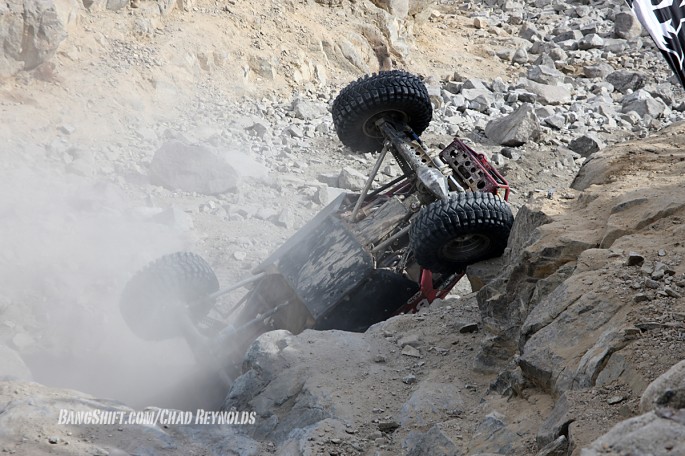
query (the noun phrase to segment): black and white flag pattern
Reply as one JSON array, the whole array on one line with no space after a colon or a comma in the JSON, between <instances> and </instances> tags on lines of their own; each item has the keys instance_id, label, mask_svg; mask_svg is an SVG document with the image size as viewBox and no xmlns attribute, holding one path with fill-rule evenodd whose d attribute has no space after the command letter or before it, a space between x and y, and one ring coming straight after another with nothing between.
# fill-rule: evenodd
<instances>
[{"instance_id":1,"label":"black and white flag pattern","mask_svg":"<svg viewBox=\"0 0 685 456\"><path fill-rule=\"evenodd\" d=\"M685 56L684 52L685 42L685 28L683 24L685 20L685 0L626 0L643 26L647 30L685 89L685 75L684 66Z\"/></svg>"}]
</instances>

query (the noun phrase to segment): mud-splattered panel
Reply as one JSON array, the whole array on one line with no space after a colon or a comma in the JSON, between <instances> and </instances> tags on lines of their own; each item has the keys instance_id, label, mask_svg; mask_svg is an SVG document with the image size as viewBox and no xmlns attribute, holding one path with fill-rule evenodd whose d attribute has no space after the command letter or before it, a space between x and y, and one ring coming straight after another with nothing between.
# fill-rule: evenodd
<instances>
[{"instance_id":1,"label":"mud-splattered panel","mask_svg":"<svg viewBox=\"0 0 685 456\"><path fill-rule=\"evenodd\" d=\"M316 319L332 308L352 290L360 284L373 270L373 261L371 255L366 252L341 221L334 216L329 216L310 231L310 235L283 255L278 261L277 268Z\"/></svg>"}]
</instances>

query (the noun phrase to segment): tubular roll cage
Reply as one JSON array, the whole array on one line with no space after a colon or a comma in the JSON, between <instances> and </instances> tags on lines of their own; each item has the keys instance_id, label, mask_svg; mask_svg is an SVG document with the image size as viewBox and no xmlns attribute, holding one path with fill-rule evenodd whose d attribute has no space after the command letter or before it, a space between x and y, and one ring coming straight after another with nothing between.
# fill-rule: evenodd
<instances>
[{"instance_id":1,"label":"tubular roll cage","mask_svg":"<svg viewBox=\"0 0 685 456\"><path fill-rule=\"evenodd\" d=\"M417 135L410 130L405 132L408 138L418 142L418 148L408 147L406 142L399 144L396 130L379 125L386 139L384 146L352 211L351 221L356 221L363 204L367 203L366 207L371 206L377 201L377 197L387 198L401 194L412 187L410 179L416 174L410 167L402 167L404 174L370 193L371 186L389 149L398 159L399 164L403 162L402 158L406 159L407 151L414 153L412 159L437 168L446 176L451 190L466 191L456 180L467 186L469 191L491 193L508 201L510 193L510 187L504 176L491 165L484 154L478 153L457 137L444 149L436 155L430 155ZM465 271L439 276L436 282L433 272L421 267L419 282L420 289L408 302L396 311L395 315L418 312L419 308L432 302L436 299L443 299L464 275ZM408 232L408 226L374 248L373 252L378 251ZM457 180L452 176L457 174Z\"/></svg>"}]
</instances>

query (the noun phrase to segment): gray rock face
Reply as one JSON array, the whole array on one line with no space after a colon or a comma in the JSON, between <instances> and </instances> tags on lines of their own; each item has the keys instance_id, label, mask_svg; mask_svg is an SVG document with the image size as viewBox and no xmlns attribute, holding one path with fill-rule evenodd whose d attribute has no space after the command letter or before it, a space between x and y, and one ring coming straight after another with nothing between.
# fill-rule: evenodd
<instances>
[{"instance_id":1,"label":"gray rock face","mask_svg":"<svg viewBox=\"0 0 685 456\"><path fill-rule=\"evenodd\" d=\"M604 40L598 34L593 33L585 36L579 41L578 45L579 49L584 50L595 49L604 47Z\"/></svg>"},{"instance_id":2,"label":"gray rock face","mask_svg":"<svg viewBox=\"0 0 685 456\"><path fill-rule=\"evenodd\" d=\"M468 89L464 88L466 89L462 89L461 95L467 100L471 102L478 100L480 100L488 105L494 102L494 96L492 92L486 88L474 88Z\"/></svg>"},{"instance_id":3,"label":"gray rock face","mask_svg":"<svg viewBox=\"0 0 685 456\"><path fill-rule=\"evenodd\" d=\"M22 17L23 9L20 1L13 1L0 4L0 42L2 45L0 48L0 77L8 77L23 69L24 64L21 58L24 22Z\"/></svg>"},{"instance_id":4,"label":"gray rock face","mask_svg":"<svg viewBox=\"0 0 685 456\"><path fill-rule=\"evenodd\" d=\"M617 38L628 39L634 39L640 36L642 28L637 18L630 12L619 12L614 18L614 33Z\"/></svg>"},{"instance_id":5,"label":"gray rock face","mask_svg":"<svg viewBox=\"0 0 685 456\"><path fill-rule=\"evenodd\" d=\"M660 376L647 387L642 396L640 402L640 410L645 413L655 410L658 407L667 407L675 409L685 409L685 360L673 366L666 372Z\"/></svg>"},{"instance_id":6,"label":"gray rock face","mask_svg":"<svg viewBox=\"0 0 685 456\"><path fill-rule=\"evenodd\" d=\"M571 412L569 402L565 394L562 394L556 402L552 411L542 425L536 436L536 444L541 448L546 446L553 442L564 433L568 433L568 427L570 422L574 421L574 417Z\"/></svg>"},{"instance_id":7,"label":"gray rock face","mask_svg":"<svg viewBox=\"0 0 685 456\"><path fill-rule=\"evenodd\" d=\"M399 421L402 426L414 425L423 426L436 422L443 421L448 415L456 415L462 412L464 407L460 394L456 386L452 384L446 383L423 382L406 403L402 407L399 417Z\"/></svg>"},{"instance_id":8,"label":"gray rock face","mask_svg":"<svg viewBox=\"0 0 685 456\"><path fill-rule=\"evenodd\" d=\"M285 365L286 360L283 356L282 350L295 342L289 331L279 330L262 335L252 344L245 357L246 373L236 380L227 396L225 408L252 408L261 416L257 427L254 431L257 436L262 437L268 436L278 441L284 441L292 429L303 428L329 417L327 400L305 386L307 375L302 371L297 369L286 372L279 372ZM275 413L280 406L289 402L288 408L293 413L279 417Z\"/></svg>"},{"instance_id":9,"label":"gray rock face","mask_svg":"<svg viewBox=\"0 0 685 456\"><path fill-rule=\"evenodd\" d=\"M583 68L584 75L589 78L605 78L609 74L613 72L614 70L612 66L606 63L597 63L599 64L589 65Z\"/></svg>"},{"instance_id":10,"label":"gray rock face","mask_svg":"<svg viewBox=\"0 0 685 456\"><path fill-rule=\"evenodd\" d=\"M606 38L603 50L608 52L612 52L618 54L626 51L629 47L627 40L623 39L612 39Z\"/></svg>"},{"instance_id":11,"label":"gray rock face","mask_svg":"<svg viewBox=\"0 0 685 456\"><path fill-rule=\"evenodd\" d=\"M218 194L233 191L237 188L239 175L235 168L225 157L213 150L201 145L192 145L179 141L169 141L157 150L150 165L150 177L152 182L171 189L208 194Z\"/></svg>"},{"instance_id":12,"label":"gray rock face","mask_svg":"<svg viewBox=\"0 0 685 456\"><path fill-rule=\"evenodd\" d=\"M554 85L558 85L563 83L566 75L552 67L544 65L537 65L529 68L527 75L528 79L543 84Z\"/></svg>"},{"instance_id":13,"label":"gray rock face","mask_svg":"<svg viewBox=\"0 0 685 456\"><path fill-rule=\"evenodd\" d=\"M117 11L127 6L130 2L125 0L107 0L106 5L106 9L112 11Z\"/></svg>"},{"instance_id":14,"label":"gray rock face","mask_svg":"<svg viewBox=\"0 0 685 456\"><path fill-rule=\"evenodd\" d=\"M512 62L520 64L526 64L528 61L528 54L525 48L520 48L515 51L513 56L512 57Z\"/></svg>"},{"instance_id":15,"label":"gray rock face","mask_svg":"<svg viewBox=\"0 0 685 456\"><path fill-rule=\"evenodd\" d=\"M294 100L292 107L293 113L296 118L304 120L308 120L317 119L323 117L327 112L326 106L322 104L300 98Z\"/></svg>"},{"instance_id":16,"label":"gray rock face","mask_svg":"<svg viewBox=\"0 0 685 456\"><path fill-rule=\"evenodd\" d=\"M583 35L581 31L577 29L570 29L566 28L565 30L555 30L555 35L553 41L558 43L560 42L572 40L575 41L582 39Z\"/></svg>"},{"instance_id":17,"label":"gray rock face","mask_svg":"<svg viewBox=\"0 0 685 456\"><path fill-rule=\"evenodd\" d=\"M66 37L64 26L60 20L53 1L49 0L11 0L0 5L0 77L8 77L21 70L31 70L52 57L60 44Z\"/></svg>"},{"instance_id":18,"label":"gray rock face","mask_svg":"<svg viewBox=\"0 0 685 456\"><path fill-rule=\"evenodd\" d=\"M519 146L531 140L535 140L540 134L540 124L535 112L534 108L531 104L525 103L513 113L503 118L490 121L485 128L485 133L488 138L501 145L508 146Z\"/></svg>"},{"instance_id":19,"label":"gray rock face","mask_svg":"<svg viewBox=\"0 0 685 456\"><path fill-rule=\"evenodd\" d=\"M463 84L462 88L465 89L487 89L487 88L483 81L479 79L473 78L469 78L463 82Z\"/></svg>"},{"instance_id":20,"label":"gray rock face","mask_svg":"<svg viewBox=\"0 0 685 456\"><path fill-rule=\"evenodd\" d=\"M568 56L568 55L564 50L559 47L555 47L551 49L550 49L548 54L550 58L554 60L555 62L562 61L562 62L567 60Z\"/></svg>"},{"instance_id":21,"label":"gray rock face","mask_svg":"<svg viewBox=\"0 0 685 456\"><path fill-rule=\"evenodd\" d=\"M343 391L348 387L357 391L358 380L357 369L361 368L369 372L368 385L374 385L387 376L391 368L373 361L377 353L396 348L393 344L371 334L362 335L340 331L305 331L296 337L284 329L263 334L249 347L244 359L244 373L234 383L225 401L224 409L230 408L255 410L258 415L258 425L248 431L255 437L274 441L287 446L294 437L297 445L305 445L308 430L324 421L339 423L354 421L354 411L363 405L349 401L354 398L363 402L363 397ZM345 369L351 360L355 360L355 369ZM337 381L332 385L330 377L334 371Z\"/></svg>"},{"instance_id":22,"label":"gray rock face","mask_svg":"<svg viewBox=\"0 0 685 456\"><path fill-rule=\"evenodd\" d=\"M594 273L594 269L585 272L581 269L568 278L548 295L543 304L537 305L530 313L521 329L524 344L519 365L527 378L541 387L553 392L558 393L572 389L580 389L592 386L611 355L626 346L635 336L636 329L627 326L613 325L609 316L617 314L627 303L605 299L598 293L587 292L583 285ZM583 252L580 256L579 262L601 265L609 260L609 251L602 249L592 249L592 244L587 243ZM573 357L563 357L558 355L568 349L572 345L577 354ZM587 338L579 341L576 337L577 333L588 334ZM592 309L592 318L583 317L587 309ZM577 247L582 248L579 242Z\"/></svg>"},{"instance_id":23,"label":"gray rock face","mask_svg":"<svg viewBox=\"0 0 685 456\"><path fill-rule=\"evenodd\" d=\"M458 456L464 454L457 447L453 441L441 430L439 426L435 425L429 429L426 433L411 436L407 440L406 444L410 449L406 456Z\"/></svg>"},{"instance_id":24,"label":"gray rock face","mask_svg":"<svg viewBox=\"0 0 685 456\"><path fill-rule=\"evenodd\" d=\"M617 91L624 93L630 90L635 91L645 86L645 80L643 75L639 73L626 70L617 70L606 76L606 81L613 85Z\"/></svg>"},{"instance_id":25,"label":"gray rock face","mask_svg":"<svg viewBox=\"0 0 685 456\"><path fill-rule=\"evenodd\" d=\"M510 428L505 416L497 411L492 411L485 416L476 427L475 432L475 441L478 442L472 450L472 454L512 454L512 443L516 440L516 436Z\"/></svg>"},{"instance_id":26,"label":"gray rock face","mask_svg":"<svg viewBox=\"0 0 685 456\"><path fill-rule=\"evenodd\" d=\"M555 129L560 130L564 128L566 124L566 120L564 116L560 114L556 114L551 116L544 119L545 124Z\"/></svg>"},{"instance_id":27,"label":"gray rock face","mask_svg":"<svg viewBox=\"0 0 685 456\"><path fill-rule=\"evenodd\" d=\"M532 23L526 22L522 26L519 32L519 36L529 41L532 41L541 39L541 34L537 29Z\"/></svg>"},{"instance_id":28,"label":"gray rock face","mask_svg":"<svg viewBox=\"0 0 685 456\"><path fill-rule=\"evenodd\" d=\"M541 84L534 81L527 80L523 80L520 86L525 89L537 95L539 101L544 104L553 105L557 105L570 103L572 100L571 88L567 85L555 85Z\"/></svg>"},{"instance_id":29,"label":"gray rock face","mask_svg":"<svg viewBox=\"0 0 685 456\"><path fill-rule=\"evenodd\" d=\"M367 176L358 171L350 167L346 167L342 169L338 178L337 185L341 188L354 191L358 191L362 190L367 180Z\"/></svg>"},{"instance_id":30,"label":"gray rock face","mask_svg":"<svg viewBox=\"0 0 685 456\"><path fill-rule=\"evenodd\" d=\"M603 148L604 144L601 140L594 135L584 135L574 139L570 142L568 147L573 151L579 154L584 157L587 157Z\"/></svg>"},{"instance_id":31,"label":"gray rock face","mask_svg":"<svg viewBox=\"0 0 685 456\"><path fill-rule=\"evenodd\" d=\"M628 454L662 456L668 456L676 454L685 454L685 427L683 423L685 418L680 411L674 414L661 417L654 412L648 413L622 422L613 427L608 433L593 442L591 446L581 451L581 456L601 456L607 454L606 449L610 447L613 454Z\"/></svg>"},{"instance_id":32,"label":"gray rock face","mask_svg":"<svg viewBox=\"0 0 685 456\"><path fill-rule=\"evenodd\" d=\"M567 438L563 434L556 439L543 447L535 456L566 456L569 452L569 443Z\"/></svg>"},{"instance_id":33,"label":"gray rock face","mask_svg":"<svg viewBox=\"0 0 685 456\"><path fill-rule=\"evenodd\" d=\"M640 178L648 174L647 167L680 148L679 130L674 129L674 150L642 153L644 142L627 143L600 151L588 163L587 170L593 175L582 178L585 193L573 204L580 212L573 220L554 217L552 223L544 223L543 212L536 217L530 207L522 207L514 224L508 249L502 259L501 275L490 280L477 294L485 332L492 335L483 344L477 367L485 372L500 371L508 355L519 354L515 359L524 379L559 399L554 410L540 427L537 442L542 454L571 454L581 435L588 441L604 431L588 436L588 427L579 422L594 392L620 384L630 388L632 396L624 390L599 399L607 409L617 411L634 406L635 397L644 390L647 381L636 369L632 349L643 341L642 327L622 317L629 311L642 312L655 302L677 302L675 285L666 291L664 274L658 273L657 263L667 256L666 248L654 262L628 252L637 251L646 257L646 252L637 248L652 236L650 227L657 220L667 220L683 211L682 195L672 195L672 188L634 190L633 182L623 183L622 196L608 195L606 190L618 186L608 176L620 166L640 160ZM595 443L588 455L602 454L609 448L617 454L669 454L658 445L666 445L657 433L667 434L672 441L670 451L682 451L685 396L685 363L680 363L643 394L643 411L657 410L648 421L637 422L643 426L623 424ZM632 299L638 291L653 302L635 305ZM625 265L628 254L635 258L629 267ZM681 427L679 432L672 428L675 424Z\"/></svg>"},{"instance_id":34,"label":"gray rock face","mask_svg":"<svg viewBox=\"0 0 685 456\"><path fill-rule=\"evenodd\" d=\"M536 65L541 65L546 66L550 68L556 69L556 65L555 60L540 46L536 46L542 48L540 49L541 53L534 63ZM538 44L540 43L535 43Z\"/></svg>"},{"instance_id":35,"label":"gray rock face","mask_svg":"<svg viewBox=\"0 0 685 456\"><path fill-rule=\"evenodd\" d=\"M590 448L585 449L580 453L584 456L595 456L601 454L605 448L610 447L620 454L624 453L662 455L679 454L685 451L685 361L681 361L651 383L642 395L640 402L640 410L645 414L622 422L613 427L610 431L595 441Z\"/></svg>"},{"instance_id":36,"label":"gray rock face","mask_svg":"<svg viewBox=\"0 0 685 456\"><path fill-rule=\"evenodd\" d=\"M649 115L655 118L662 117L668 108L660 99L653 98L647 91L640 89L633 93L624 97L621 103L621 110L624 114L634 110L640 117L642 117Z\"/></svg>"},{"instance_id":37,"label":"gray rock face","mask_svg":"<svg viewBox=\"0 0 685 456\"><path fill-rule=\"evenodd\" d=\"M541 210L524 206L519 211L513 225L509 240L509 246L502 259L502 264L506 265L495 279L489 281L477 294L478 303L485 328L493 337L485 343L478 358L478 369L489 372L501 368L500 363L505 363L517 348L519 329L530 307L536 304L529 299L538 285L534 282L545 275L545 271L552 268L549 264L542 266L541 270L534 266L539 254L533 251L530 245L542 235L545 226L551 219ZM536 279L517 281L505 280L502 273L504 270L509 277L528 276L529 272ZM557 252L561 262L565 256L564 252Z\"/></svg>"},{"instance_id":38,"label":"gray rock face","mask_svg":"<svg viewBox=\"0 0 685 456\"><path fill-rule=\"evenodd\" d=\"M25 64L24 69L29 70L46 61L53 56L59 45L66 37L66 33L64 27L59 18L53 2L48 0L29 0L24 2L24 32L21 55L21 59Z\"/></svg>"}]
</instances>

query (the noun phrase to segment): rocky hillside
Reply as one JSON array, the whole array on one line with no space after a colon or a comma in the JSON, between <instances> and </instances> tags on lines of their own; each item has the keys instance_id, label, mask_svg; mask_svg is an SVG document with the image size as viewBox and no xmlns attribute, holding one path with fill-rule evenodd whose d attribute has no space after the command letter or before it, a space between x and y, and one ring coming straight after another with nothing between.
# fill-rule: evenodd
<instances>
[{"instance_id":1,"label":"rocky hillside","mask_svg":"<svg viewBox=\"0 0 685 456\"><path fill-rule=\"evenodd\" d=\"M667 455L683 453L683 357L685 270L682 264L683 172L683 91L672 83L668 68L622 3L598 1L271 1L263 3L141 0L134 9L126 1L14 0L0 4L0 170L0 376L0 449L10 454L352 454ZM516 222L504 257L474 266L450 297L419 314L392 318L361 334L307 331L297 336L280 330L263 335L245 354L242 376L216 399L199 382L191 353L182 341L149 344L134 337L122 321L116 302L131 273L162 254L186 248L207 257L224 285L238 281L342 190L359 190L375 157L354 154L337 141L328 109L342 86L365 73L392 68L403 68L423 77L434 105L434 118L423 139L434 148L458 135L487 156L510 179ZM57 425L59 408L128 412L157 407L199 408L256 411L255 425L81 426ZM395 162L381 170L385 178L399 174Z\"/></svg>"}]
</instances>

